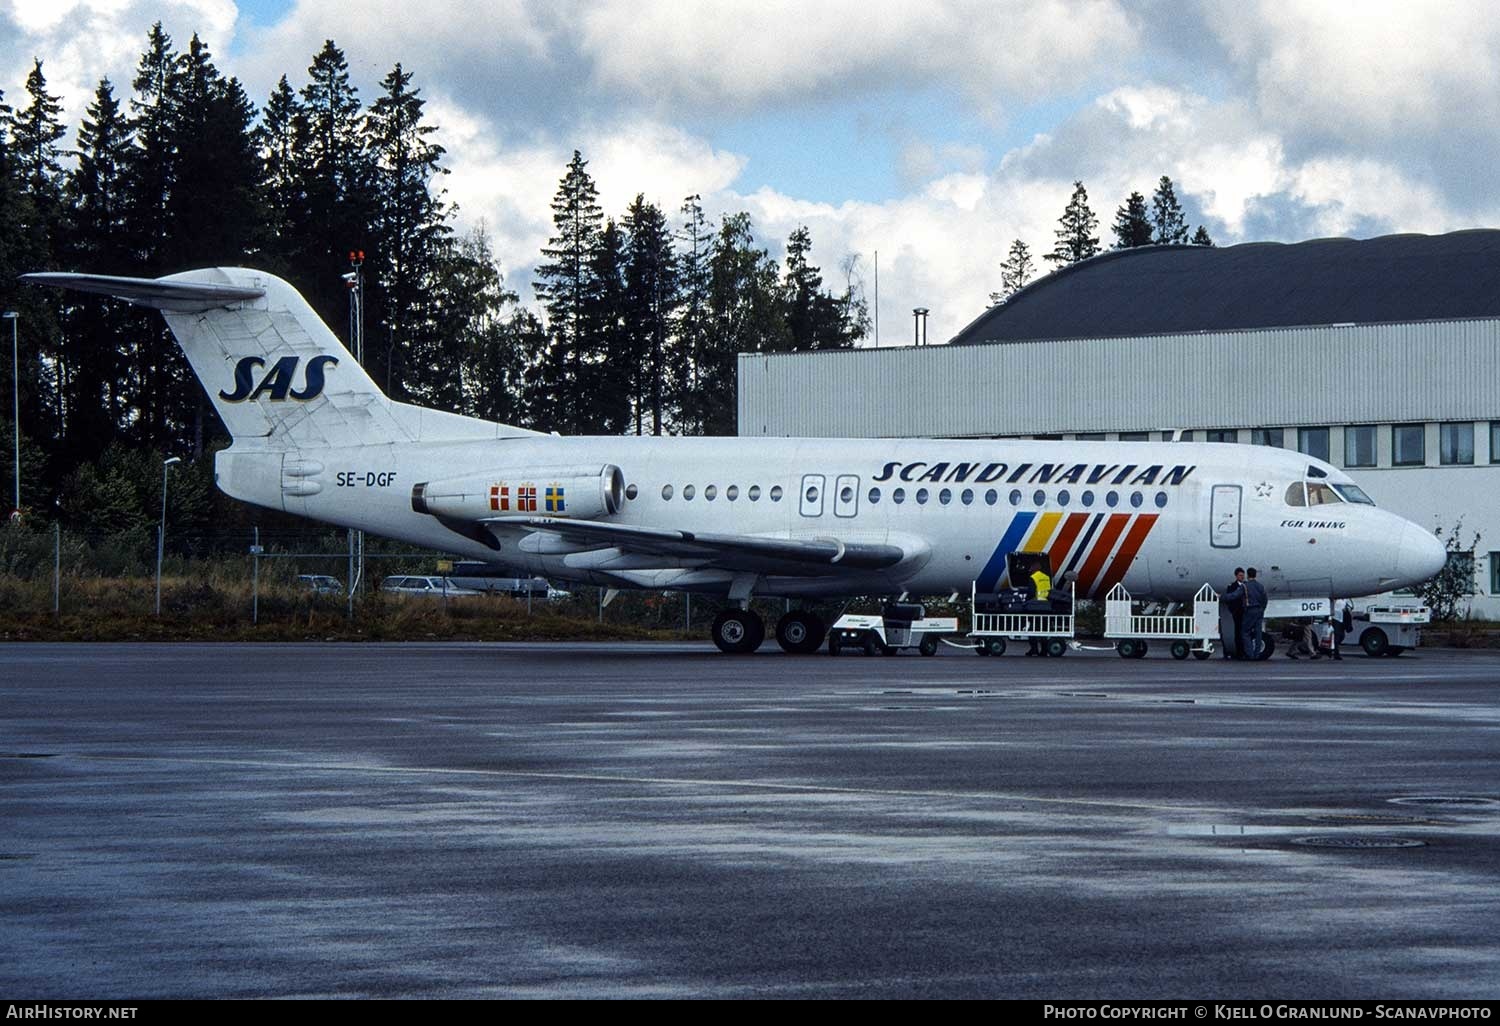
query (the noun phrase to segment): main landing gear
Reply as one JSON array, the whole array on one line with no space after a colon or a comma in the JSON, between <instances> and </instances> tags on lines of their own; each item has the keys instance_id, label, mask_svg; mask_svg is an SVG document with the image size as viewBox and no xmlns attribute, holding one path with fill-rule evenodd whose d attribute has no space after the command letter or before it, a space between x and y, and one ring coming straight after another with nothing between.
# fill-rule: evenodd
<instances>
[{"instance_id":1,"label":"main landing gear","mask_svg":"<svg viewBox=\"0 0 1500 1026\"><path fill-rule=\"evenodd\" d=\"M753 610L727 609L716 615L711 627L711 637L718 649L727 654L746 654L756 651L765 640L766 630L764 622ZM819 650L828 631L823 619L807 609L789 612L780 618L775 629L775 640L783 650L791 654L810 654Z\"/></svg>"}]
</instances>

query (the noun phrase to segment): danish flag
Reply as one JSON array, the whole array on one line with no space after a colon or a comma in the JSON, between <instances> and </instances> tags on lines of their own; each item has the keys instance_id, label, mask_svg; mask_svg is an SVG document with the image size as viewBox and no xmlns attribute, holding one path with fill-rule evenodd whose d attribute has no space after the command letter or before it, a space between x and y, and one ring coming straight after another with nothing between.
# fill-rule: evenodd
<instances>
[{"instance_id":1,"label":"danish flag","mask_svg":"<svg viewBox=\"0 0 1500 1026\"><path fill-rule=\"evenodd\" d=\"M510 492L509 487L503 484L491 485L489 497L491 511L510 511Z\"/></svg>"}]
</instances>

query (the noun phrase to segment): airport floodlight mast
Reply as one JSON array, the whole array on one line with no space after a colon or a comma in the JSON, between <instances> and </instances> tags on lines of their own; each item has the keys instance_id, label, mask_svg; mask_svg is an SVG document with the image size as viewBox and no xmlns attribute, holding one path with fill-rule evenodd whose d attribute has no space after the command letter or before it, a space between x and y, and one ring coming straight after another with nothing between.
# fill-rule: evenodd
<instances>
[{"instance_id":1,"label":"airport floodlight mast","mask_svg":"<svg viewBox=\"0 0 1500 1026\"><path fill-rule=\"evenodd\" d=\"M12 519L19 520L21 513L20 495L19 406L19 385L17 327L19 315L17 311L5 311L0 317L10 320L12 328L13 359L14 453L14 501Z\"/></svg>"},{"instance_id":2,"label":"airport floodlight mast","mask_svg":"<svg viewBox=\"0 0 1500 1026\"><path fill-rule=\"evenodd\" d=\"M158 535L158 544L156 566L156 584L155 615L159 617L161 612L161 581L164 546L165 522L167 503L168 469L173 465L181 462L180 457L171 457L163 460L163 475L161 517Z\"/></svg>"}]
</instances>

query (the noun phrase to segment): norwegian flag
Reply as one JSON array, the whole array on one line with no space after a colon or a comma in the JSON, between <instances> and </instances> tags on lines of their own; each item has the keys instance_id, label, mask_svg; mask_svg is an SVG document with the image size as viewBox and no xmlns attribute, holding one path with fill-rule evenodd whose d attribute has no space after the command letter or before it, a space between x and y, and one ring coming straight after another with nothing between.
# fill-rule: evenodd
<instances>
[{"instance_id":1,"label":"norwegian flag","mask_svg":"<svg viewBox=\"0 0 1500 1026\"><path fill-rule=\"evenodd\" d=\"M491 511L510 511L510 492L509 487L503 484L497 484L491 486L489 498Z\"/></svg>"},{"instance_id":2,"label":"norwegian flag","mask_svg":"<svg viewBox=\"0 0 1500 1026\"><path fill-rule=\"evenodd\" d=\"M536 512L538 508L537 489L535 485L529 484L524 484L516 488L516 504L518 512Z\"/></svg>"}]
</instances>

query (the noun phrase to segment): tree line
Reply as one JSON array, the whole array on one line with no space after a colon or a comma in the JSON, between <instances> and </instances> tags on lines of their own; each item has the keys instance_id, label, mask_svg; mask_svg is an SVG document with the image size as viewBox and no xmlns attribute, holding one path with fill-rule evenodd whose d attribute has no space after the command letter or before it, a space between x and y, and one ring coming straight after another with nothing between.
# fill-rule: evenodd
<instances>
[{"instance_id":1,"label":"tree line","mask_svg":"<svg viewBox=\"0 0 1500 1026\"><path fill-rule=\"evenodd\" d=\"M1159 179L1149 211L1142 193L1133 190L1117 210L1111 229L1115 237L1115 250L1154 245L1214 246L1205 226L1199 225L1195 233L1189 238L1187 221L1171 178L1164 175ZM1081 181L1075 181L1072 195L1059 220L1053 250L1043 257L1060 269L1100 253L1099 221L1089 205L1087 190ZM1030 248L1023 240L1014 240L1001 267L1001 288L990 294L990 306L1000 305L1028 284L1037 272Z\"/></svg>"},{"instance_id":2,"label":"tree line","mask_svg":"<svg viewBox=\"0 0 1500 1026\"><path fill-rule=\"evenodd\" d=\"M61 268L148 278L204 266L256 266L288 279L338 334L345 335L351 253L363 255L365 367L393 398L559 433L734 433L736 352L849 347L867 332L866 305L851 261L840 289L826 287L805 226L792 233L780 262L758 241L748 213L711 220L693 195L671 217L639 194L618 218L604 214L586 160L575 151L552 203L554 231L535 275L536 311L506 285L483 225L463 234L441 184L445 154L410 71L396 63L367 106L352 83L344 54L330 39L314 57L298 88L284 75L259 109L235 78L223 75L197 34L180 51L158 23L150 30L127 95L101 79L72 146L39 58L14 105L0 93L0 309L20 313L23 508L103 509L150 496L101 495L92 483L141 469L127 453L202 455L228 439L158 314L105 300L18 286L18 273ZM11 361L3 361L4 393L11 392ZM12 491L12 463L4 460L5 495ZM0 430L9 453L12 418Z\"/></svg>"}]
</instances>

